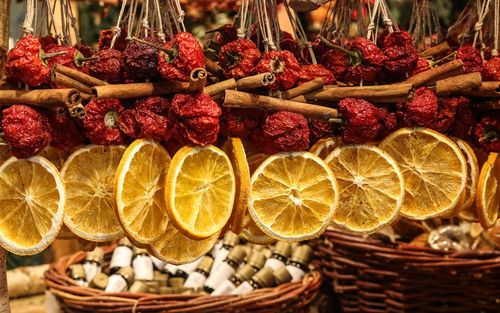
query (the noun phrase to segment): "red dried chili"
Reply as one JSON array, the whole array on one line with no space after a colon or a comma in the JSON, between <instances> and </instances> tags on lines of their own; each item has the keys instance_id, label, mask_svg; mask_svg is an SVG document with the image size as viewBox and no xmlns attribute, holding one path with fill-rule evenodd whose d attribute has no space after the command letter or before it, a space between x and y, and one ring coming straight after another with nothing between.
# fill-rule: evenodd
<instances>
[{"instance_id":1,"label":"red dried chili","mask_svg":"<svg viewBox=\"0 0 500 313\"><path fill-rule=\"evenodd\" d=\"M279 52L275 51L271 51L263 54L261 59L256 66L256 73L262 73L271 72L275 73L276 80L273 84L269 85L269 88L274 89L288 89L294 86L299 76L300 70L300 65L292 52L284 50Z\"/></svg>"},{"instance_id":2,"label":"red dried chili","mask_svg":"<svg viewBox=\"0 0 500 313\"><path fill-rule=\"evenodd\" d=\"M258 127L260 123L263 116L263 111L256 109L235 108L223 107L220 125L220 132L222 136L227 137L237 137L245 139L251 135L252 131Z\"/></svg>"},{"instance_id":3,"label":"red dried chili","mask_svg":"<svg viewBox=\"0 0 500 313\"><path fill-rule=\"evenodd\" d=\"M309 128L307 120L303 115L297 113L282 111L267 116L262 126L263 135L268 137L273 146L282 151L299 151L308 149L309 145Z\"/></svg>"},{"instance_id":4,"label":"red dried chili","mask_svg":"<svg viewBox=\"0 0 500 313\"><path fill-rule=\"evenodd\" d=\"M350 63L350 58L343 52L335 49L331 49L324 54L321 59L321 63L329 70L333 73L336 80L340 81L344 81L344 78L348 70ZM321 55L316 55L319 56Z\"/></svg>"},{"instance_id":5,"label":"red dried chili","mask_svg":"<svg viewBox=\"0 0 500 313\"><path fill-rule=\"evenodd\" d=\"M493 57L484 63L484 65L482 75L484 81L500 81L500 56L497 56Z\"/></svg>"},{"instance_id":6,"label":"red dried chili","mask_svg":"<svg viewBox=\"0 0 500 313\"><path fill-rule=\"evenodd\" d=\"M470 45L465 45L467 46L460 47L457 52L457 58L462 60L464 64L465 72L467 73L478 72L482 72L483 68L483 62L480 51L476 48L475 48Z\"/></svg>"},{"instance_id":7,"label":"red dried chili","mask_svg":"<svg viewBox=\"0 0 500 313\"><path fill-rule=\"evenodd\" d=\"M37 38L31 36L27 36L18 41L13 49L11 49L7 55L6 69L8 74L18 80L32 86L38 86L47 81L50 74L50 69L41 58L41 54L43 54L42 46Z\"/></svg>"},{"instance_id":8,"label":"red dried chili","mask_svg":"<svg viewBox=\"0 0 500 313\"><path fill-rule=\"evenodd\" d=\"M500 114L497 110L493 112L489 112L482 117L479 123L477 123L474 130L474 134L477 141L482 149L487 152L500 152Z\"/></svg>"},{"instance_id":9,"label":"red dried chili","mask_svg":"<svg viewBox=\"0 0 500 313\"><path fill-rule=\"evenodd\" d=\"M334 123L329 123L318 121L313 121L309 123L309 128L310 130L309 141L311 145L320 139L325 137L329 137L333 136L338 126Z\"/></svg>"},{"instance_id":10,"label":"red dried chili","mask_svg":"<svg viewBox=\"0 0 500 313\"><path fill-rule=\"evenodd\" d=\"M75 148L83 143L84 137L81 132L78 128L75 122L72 118L65 114L61 116L59 115L49 115L49 123L51 127L51 145L59 149L71 149Z\"/></svg>"},{"instance_id":11,"label":"red dried chili","mask_svg":"<svg viewBox=\"0 0 500 313\"><path fill-rule=\"evenodd\" d=\"M410 76L412 76L430 69L429 61L428 60L423 58L419 58L417 62L417 64L411 73Z\"/></svg>"},{"instance_id":12,"label":"red dried chili","mask_svg":"<svg viewBox=\"0 0 500 313\"><path fill-rule=\"evenodd\" d=\"M114 30L112 29L108 29L104 30L101 30L98 45L99 52L102 51L107 50L109 49L111 45L112 39L114 36ZM127 41L126 39L128 35L128 33L126 29L122 28L120 30L120 36L116 38L113 48L114 49L122 52L126 49L127 45Z\"/></svg>"},{"instance_id":13,"label":"red dried chili","mask_svg":"<svg viewBox=\"0 0 500 313\"><path fill-rule=\"evenodd\" d=\"M415 92L413 100L398 104L398 110L397 114L401 124L404 126L412 126L417 125L426 127L436 119L438 114L438 108L437 97L431 90L426 87L420 87Z\"/></svg>"},{"instance_id":14,"label":"red dried chili","mask_svg":"<svg viewBox=\"0 0 500 313\"><path fill-rule=\"evenodd\" d=\"M158 70L164 78L170 80L189 81L189 78L191 71L197 68L205 68L205 58L201 47L197 39L192 34L183 32L177 34L172 42L167 42L164 47L169 50L168 52L160 51L158 58Z\"/></svg>"},{"instance_id":15,"label":"red dried chili","mask_svg":"<svg viewBox=\"0 0 500 313\"><path fill-rule=\"evenodd\" d=\"M254 42L245 39L243 40L239 40L233 41L221 47L219 54L218 63L224 70L224 75L228 78L240 78L249 76L254 74L256 65L260 58L261 54Z\"/></svg>"},{"instance_id":16,"label":"red dried chili","mask_svg":"<svg viewBox=\"0 0 500 313\"><path fill-rule=\"evenodd\" d=\"M386 60L385 61L384 66L389 72L400 73L409 73L413 71L418 61L418 52L414 45L410 35L404 31L395 31L387 35L383 43L383 47L382 49L385 55Z\"/></svg>"},{"instance_id":17,"label":"red dried chili","mask_svg":"<svg viewBox=\"0 0 500 313\"><path fill-rule=\"evenodd\" d=\"M18 158L26 158L37 154L43 150L50 142L51 138L51 128L47 117L39 111L25 105L13 105L3 111L2 127L4 132L6 141L12 146L12 154Z\"/></svg>"},{"instance_id":18,"label":"red dried chili","mask_svg":"<svg viewBox=\"0 0 500 313\"><path fill-rule=\"evenodd\" d=\"M221 109L217 104L209 95L200 93L192 94L177 94L173 97L169 114L170 124L172 125L174 134L176 140L183 144L192 143L202 145L212 144L217 140L217 136L219 132L219 118L221 115Z\"/></svg>"},{"instance_id":19,"label":"red dried chili","mask_svg":"<svg viewBox=\"0 0 500 313\"><path fill-rule=\"evenodd\" d=\"M122 54L120 51L113 49L109 49L107 50L103 50L96 54L97 59L87 61L85 65L86 69L90 75L110 83L121 83L125 81L124 63Z\"/></svg>"},{"instance_id":20,"label":"red dried chili","mask_svg":"<svg viewBox=\"0 0 500 313\"><path fill-rule=\"evenodd\" d=\"M372 140L377 137L383 128L383 126L380 120L379 110L374 105L363 99L345 98L340 101L338 105L340 116L345 120L347 125L342 134L343 143L365 143Z\"/></svg>"},{"instance_id":21,"label":"red dried chili","mask_svg":"<svg viewBox=\"0 0 500 313\"><path fill-rule=\"evenodd\" d=\"M327 68L320 64L312 64L310 65L302 65L300 68L299 77L297 81L298 85L308 82L316 78L321 78L326 85L332 85L336 83L335 77L332 72L327 69Z\"/></svg>"},{"instance_id":22,"label":"red dried chili","mask_svg":"<svg viewBox=\"0 0 500 313\"><path fill-rule=\"evenodd\" d=\"M108 145L114 145L123 144L125 137L121 130L118 127L118 116L122 113L123 108L118 99L97 100L93 98L85 107L86 111L86 116L81 121L83 125L83 134L95 144Z\"/></svg>"},{"instance_id":23,"label":"red dried chili","mask_svg":"<svg viewBox=\"0 0 500 313\"><path fill-rule=\"evenodd\" d=\"M135 81L143 82L147 80L152 81L158 80L161 76L157 69L158 65L158 60L159 50L152 46L135 41L131 41L128 45L126 49L124 50L123 55L127 76ZM159 38L147 37L142 40L161 46L164 44Z\"/></svg>"},{"instance_id":24,"label":"red dried chili","mask_svg":"<svg viewBox=\"0 0 500 313\"><path fill-rule=\"evenodd\" d=\"M452 101L456 102L456 111L455 120L448 130L450 134L456 137L467 139L469 138L470 131L475 124L475 116L471 108L471 100L465 97L461 96L446 99L443 101Z\"/></svg>"}]
</instances>

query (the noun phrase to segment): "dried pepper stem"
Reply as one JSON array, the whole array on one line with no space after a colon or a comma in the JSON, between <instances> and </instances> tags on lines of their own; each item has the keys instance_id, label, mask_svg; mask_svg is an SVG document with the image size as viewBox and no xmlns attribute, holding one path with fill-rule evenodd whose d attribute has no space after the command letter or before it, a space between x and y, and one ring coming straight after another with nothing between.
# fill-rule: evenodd
<instances>
[{"instance_id":1,"label":"dried pepper stem","mask_svg":"<svg viewBox=\"0 0 500 313\"><path fill-rule=\"evenodd\" d=\"M222 105L227 107L248 108L255 108L274 111L287 111L301 114L308 118L325 122L330 122L331 119L335 119L338 115L338 111L332 108L286 100L237 91L230 90L226 90L224 101Z\"/></svg>"},{"instance_id":2,"label":"dried pepper stem","mask_svg":"<svg viewBox=\"0 0 500 313\"><path fill-rule=\"evenodd\" d=\"M459 72L460 74L465 72L463 61L459 59L456 60L452 61L431 69L422 72L408 78L404 83L407 84L412 84L416 88L427 85L429 85L442 78L446 75L452 72L455 73Z\"/></svg>"},{"instance_id":3,"label":"dried pepper stem","mask_svg":"<svg viewBox=\"0 0 500 313\"><path fill-rule=\"evenodd\" d=\"M468 90L482 86L482 82L481 73L477 72L456 76L436 81L436 94L439 96L447 96L464 90Z\"/></svg>"},{"instance_id":4,"label":"dried pepper stem","mask_svg":"<svg viewBox=\"0 0 500 313\"><path fill-rule=\"evenodd\" d=\"M418 55L423 58L429 57L432 57L443 53L451 49L450 48L449 43L445 41L437 45L423 51Z\"/></svg>"},{"instance_id":5,"label":"dried pepper stem","mask_svg":"<svg viewBox=\"0 0 500 313\"><path fill-rule=\"evenodd\" d=\"M316 78L297 87L289 89L283 92L282 93L282 98L285 99L291 99L311 92L321 88L324 86L324 81L320 78Z\"/></svg>"},{"instance_id":6,"label":"dried pepper stem","mask_svg":"<svg viewBox=\"0 0 500 313\"><path fill-rule=\"evenodd\" d=\"M367 86L347 87L330 86L327 88L306 94L305 97L307 100L322 101L331 101L336 102L346 98L361 98L371 102L383 103L384 102L392 102L394 103L407 101L413 97L413 86L410 84L392 84L388 85Z\"/></svg>"},{"instance_id":7,"label":"dried pepper stem","mask_svg":"<svg viewBox=\"0 0 500 313\"><path fill-rule=\"evenodd\" d=\"M71 78L80 82L88 86L100 86L109 85L108 83L104 81L74 69L58 64L56 64L53 68L52 70L58 73L60 73Z\"/></svg>"},{"instance_id":8,"label":"dried pepper stem","mask_svg":"<svg viewBox=\"0 0 500 313\"><path fill-rule=\"evenodd\" d=\"M44 61L50 59L50 58L65 54L67 54L67 51L59 51L61 52L47 53L40 54L40 59Z\"/></svg>"},{"instance_id":9,"label":"dried pepper stem","mask_svg":"<svg viewBox=\"0 0 500 313\"><path fill-rule=\"evenodd\" d=\"M329 47L340 51L344 53L348 56L349 56L351 60L351 64L355 67L358 65L362 63L362 56L360 52L358 51L351 51L341 47L332 43L322 36L318 34L318 37L325 45Z\"/></svg>"}]
</instances>

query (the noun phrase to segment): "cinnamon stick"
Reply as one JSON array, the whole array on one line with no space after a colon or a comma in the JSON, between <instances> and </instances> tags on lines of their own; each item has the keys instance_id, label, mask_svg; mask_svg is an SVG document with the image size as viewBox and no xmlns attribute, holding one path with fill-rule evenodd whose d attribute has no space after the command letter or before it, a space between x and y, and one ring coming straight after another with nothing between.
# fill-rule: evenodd
<instances>
[{"instance_id":1,"label":"cinnamon stick","mask_svg":"<svg viewBox=\"0 0 500 313\"><path fill-rule=\"evenodd\" d=\"M224 101L222 105L227 107L250 108L257 108L266 110L295 112L303 115L311 119L327 122L337 117L338 113L336 109L310 104L297 102L254 94L230 90L226 90Z\"/></svg>"},{"instance_id":2,"label":"cinnamon stick","mask_svg":"<svg viewBox=\"0 0 500 313\"><path fill-rule=\"evenodd\" d=\"M444 75L451 72L454 72L460 69L463 74L464 70L462 60L458 59L457 60L451 61L439 66L414 75L407 79L404 83L407 84L412 84L416 88L427 85L431 84L436 81Z\"/></svg>"},{"instance_id":3,"label":"cinnamon stick","mask_svg":"<svg viewBox=\"0 0 500 313\"><path fill-rule=\"evenodd\" d=\"M448 42L444 41L444 42L425 50L420 53L419 55L421 58L432 57L441 54L450 50L450 46L449 46Z\"/></svg>"},{"instance_id":4,"label":"cinnamon stick","mask_svg":"<svg viewBox=\"0 0 500 313\"><path fill-rule=\"evenodd\" d=\"M210 59L206 58L205 60L206 66L207 71L214 76L218 78L224 77L223 76L223 69L214 61Z\"/></svg>"},{"instance_id":5,"label":"cinnamon stick","mask_svg":"<svg viewBox=\"0 0 500 313\"><path fill-rule=\"evenodd\" d=\"M259 74L243 78L240 79L236 81L237 85L237 90L248 90L267 86L273 84L275 81L275 75L272 73L261 73L263 74Z\"/></svg>"},{"instance_id":6,"label":"cinnamon stick","mask_svg":"<svg viewBox=\"0 0 500 313\"><path fill-rule=\"evenodd\" d=\"M64 66L60 64L56 64L53 68L53 71L60 73L80 82L88 86L100 86L109 85L108 83L102 80L96 78L87 74L81 72L77 70Z\"/></svg>"},{"instance_id":7,"label":"cinnamon stick","mask_svg":"<svg viewBox=\"0 0 500 313\"><path fill-rule=\"evenodd\" d=\"M232 78L231 79L225 80L205 87L204 92L210 96L214 96L222 93L226 90L229 90L236 89L237 85L236 80Z\"/></svg>"},{"instance_id":8,"label":"cinnamon stick","mask_svg":"<svg viewBox=\"0 0 500 313\"><path fill-rule=\"evenodd\" d=\"M307 103L307 101L304 95L300 95L296 97L289 99L292 101L303 103Z\"/></svg>"},{"instance_id":9,"label":"cinnamon stick","mask_svg":"<svg viewBox=\"0 0 500 313\"><path fill-rule=\"evenodd\" d=\"M437 81L436 84L436 94L439 96L447 96L463 90L467 90L481 86L482 82L481 74L479 72L471 73L452 77Z\"/></svg>"},{"instance_id":10,"label":"cinnamon stick","mask_svg":"<svg viewBox=\"0 0 500 313\"><path fill-rule=\"evenodd\" d=\"M90 94L91 92L90 87L74 79L63 74L59 73L55 71L51 71L51 80L52 82L57 84L62 85L68 88L73 88L78 90L84 93Z\"/></svg>"},{"instance_id":11,"label":"cinnamon stick","mask_svg":"<svg viewBox=\"0 0 500 313\"><path fill-rule=\"evenodd\" d=\"M317 78L312 80L294 88L289 89L283 92L282 93L282 98L285 99L291 99L296 97L302 95L306 94L321 88L324 86L324 82L322 78Z\"/></svg>"},{"instance_id":12,"label":"cinnamon stick","mask_svg":"<svg viewBox=\"0 0 500 313\"><path fill-rule=\"evenodd\" d=\"M0 90L0 104L24 104L54 109L58 107L65 107L69 109L76 106L81 103L82 99L79 93L76 89L37 89L35 90Z\"/></svg>"},{"instance_id":13,"label":"cinnamon stick","mask_svg":"<svg viewBox=\"0 0 500 313\"><path fill-rule=\"evenodd\" d=\"M482 82L481 86L468 90L463 90L460 94L468 96L477 97L493 97L497 98L500 97L500 81L485 81L487 82ZM498 107L498 102L496 103L497 107Z\"/></svg>"},{"instance_id":14,"label":"cinnamon stick","mask_svg":"<svg viewBox=\"0 0 500 313\"><path fill-rule=\"evenodd\" d=\"M163 82L147 83L141 83L119 84L91 87L91 95L97 99L123 99L165 95L174 93L193 92L198 90L199 86L190 82L170 81L161 81Z\"/></svg>"},{"instance_id":15,"label":"cinnamon stick","mask_svg":"<svg viewBox=\"0 0 500 313\"><path fill-rule=\"evenodd\" d=\"M192 87L194 90L202 93L203 92L207 77L208 76L206 70L202 68L197 68L193 70L192 70L190 74L190 83Z\"/></svg>"},{"instance_id":16,"label":"cinnamon stick","mask_svg":"<svg viewBox=\"0 0 500 313\"><path fill-rule=\"evenodd\" d=\"M413 98L413 88L411 84L392 84L390 85L364 86L350 87L328 87L305 95L306 100L323 101L333 101L335 102L345 98L362 98L371 102L403 102Z\"/></svg>"}]
</instances>

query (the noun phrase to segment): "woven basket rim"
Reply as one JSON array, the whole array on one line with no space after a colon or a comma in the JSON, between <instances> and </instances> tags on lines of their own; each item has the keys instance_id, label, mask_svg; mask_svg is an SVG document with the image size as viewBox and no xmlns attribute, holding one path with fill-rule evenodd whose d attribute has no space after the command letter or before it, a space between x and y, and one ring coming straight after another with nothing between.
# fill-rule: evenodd
<instances>
[{"instance_id":1,"label":"woven basket rim","mask_svg":"<svg viewBox=\"0 0 500 313\"><path fill-rule=\"evenodd\" d=\"M316 268L306 274L301 281L288 283L272 288L259 289L243 295L222 295L218 296L200 295L167 294L163 295L153 294L135 294L127 292L115 293L106 293L102 290L78 285L75 281L70 278L67 272L70 265L83 261L86 253L81 251L71 255L63 257L57 262L52 264L45 273L45 282L50 291L55 295L61 305L68 308L74 308L85 311L96 311L101 310L107 312L142 312L168 309L168 312L200 312L225 311L231 309L244 312L243 308L255 311L261 308L283 307L290 303L299 304L304 306L312 302L319 290L322 280L322 274ZM114 250L115 246L102 246L106 255Z\"/></svg>"}]
</instances>

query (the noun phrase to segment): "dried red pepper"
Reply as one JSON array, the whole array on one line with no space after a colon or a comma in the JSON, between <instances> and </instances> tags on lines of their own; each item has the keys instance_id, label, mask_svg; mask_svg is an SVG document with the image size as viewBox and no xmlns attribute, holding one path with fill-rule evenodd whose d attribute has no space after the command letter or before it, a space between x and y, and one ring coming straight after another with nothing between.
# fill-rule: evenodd
<instances>
[{"instance_id":1,"label":"dried red pepper","mask_svg":"<svg viewBox=\"0 0 500 313\"><path fill-rule=\"evenodd\" d=\"M77 147L83 143L84 137L81 132L78 128L75 122L72 118L65 114L66 115L49 115L49 123L51 127L51 145L59 149L72 149Z\"/></svg>"},{"instance_id":2,"label":"dried red pepper","mask_svg":"<svg viewBox=\"0 0 500 313\"><path fill-rule=\"evenodd\" d=\"M3 111L2 126L6 140L12 147L12 154L18 158L26 158L37 154L43 150L50 142L51 138L51 128L47 116L39 111L24 105L13 105Z\"/></svg>"},{"instance_id":3,"label":"dried red pepper","mask_svg":"<svg viewBox=\"0 0 500 313\"><path fill-rule=\"evenodd\" d=\"M95 144L106 145L114 145L123 144L125 137L123 133L118 127L118 118L124 109L120 103L119 100L115 99L97 100L93 98L85 107L86 111L86 116L81 121L83 125L83 134Z\"/></svg>"},{"instance_id":4,"label":"dried red pepper","mask_svg":"<svg viewBox=\"0 0 500 313\"><path fill-rule=\"evenodd\" d=\"M110 48L112 40L114 36L114 30L112 29L107 29L105 30L101 30L98 45L99 52L102 51L107 50ZM122 52L126 49L127 45L127 41L126 39L128 35L128 33L126 29L122 28L120 30L120 36L116 38L113 48L114 49L119 51Z\"/></svg>"},{"instance_id":5,"label":"dried red pepper","mask_svg":"<svg viewBox=\"0 0 500 313\"><path fill-rule=\"evenodd\" d=\"M411 73L417 64L418 60L418 52L414 45L410 35L404 31L394 31L386 36L384 41L382 50L383 50L386 59L384 65L385 69L393 73Z\"/></svg>"},{"instance_id":6,"label":"dried red pepper","mask_svg":"<svg viewBox=\"0 0 500 313\"><path fill-rule=\"evenodd\" d=\"M256 65L260 58L261 54L254 42L250 40L245 39L233 41L221 47L219 54L218 62L224 71L224 75L228 78L242 78L254 74Z\"/></svg>"},{"instance_id":7,"label":"dried red pepper","mask_svg":"<svg viewBox=\"0 0 500 313\"><path fill-rule=\"evenodd\" d=\"M483 68L483 61L479 49L475 48L470 45L465 45L467 46L460 47L457 52L457 58L462 60L464 64L465 72L467 73L478 72L482 72Z\"/></svg>"},{"instance_id":8,"label":"dried red pepper","mask_svg":"<svg viewBox=\"0 0 500 313\"><path fill-rule=\"evenodd\" d=\"M256 129L260 124L261 120L263 116L263 111L256 109L235 108L223 107L220 125L220 132L222 136L227 137L238 137L244 139L250 136L254 129Z\"/></svg>"},{"instance_id":9,"label":"dried red pepper","mask_svg":"<svg viewBox=\"0 0 500 313\"><path fill-rule=\"evenodd\" d=\"M378 116L383 126L378 136L376 137L382 138L386 137L386 136L395 131L399 128L399 124L398 122L396 113L391 111L390 110L387 106L383 106L378 108Z\"/></svg>"},{"instance_id":10,"label":"dried red pepper","mask_svg":"<svg viewBox=\"0 0 500 313\"><path fill-rule=\"evenodd\" d=\"M126 49L124 50L123 55L127 76L135 81L142 82L147 80L152 81L158 80L161 76L157 69L158 65L158 60L159 50L152 46L136 41L132 41L128 45ZM164 44L159 38L147 37L142 39L148 42L161 46Z\"/></svg>"},{"instance_id":11,"label":"dried red pepper","mask_svg":"<svg viewBox=\"0 0 500 313\"><path fill-rule=\"evenodd\" d=\"M227 44L238 39L237 34L237 28L231 24L226 24L217 29L218 32L216 38L216 42L220 45L222 46Z\"/></svg>"},{"instance_id":12,"label":"dried red pepper","mask_svg":"<svg viewBox=\"0 0 500 313\"><path fill-rule=\"evenodd\" d=\"M313 121L309 123L309 128L310 130L309 141L311 145L320 139L326 137L330 137L334 135L334 133L337 129L337 124L333 123L329 123L318 121Z\"/></svg>"},{"instance_id":13,"label":"dried red pepper","mask_svg":"<svg viewBox=\"0 0 500 313\"><path fill-rule=\"evenodd\" d=\"M456 111L457 111L458 102L448 99L444 99L438 103L438 112L436 118L430 123L425 126L434 130L442 133L446 132L455 120Z\"/></svg>"},{"instance_id":14,"label":"dried red pepper","mask_svg":"<svg viewBox=\"0 0 500 313\"><path fill-rule=\"evenodd\" d=\"M423 58L419 58L417 62L417 64L411 73L410 76L412 76L430 69L430 65L428 60Z\"/></svg>"},{"instance_id":15,"label":"dried red pepper","mask_svg":"<svg viewBox=\"0 0 500 313\"><path fill-rule=\"evenodd\" d=\"M263 54L256 67L256 73L262 73L271 72L275 73L276 80L273 84L269 85L269 88L274 89L288 89L294 86L299 76L300 70L300 65L292 52L284 50L279 52L275 51L271 51Z\"/></svg>"},{"instance_id":16,"label":"dried red pepper","mask_svg":"<svg viewBox=\"0 0 500 313\"><path fill-rule=\"evenodd\" d=\"M169 103L166 99L159 97L148 97L137 100L133 109L125 110L120 116L118 120L119 128L127 135L133 138L143 138L154 139L159 142L168 141L172 135L171 128L169 124L168 115Z\"/></svg>"},{"instance_id":17,"label":"dried red pepper","mask_svg":"<svg viewBox=\"0 0 500 313\"><path fill-rule=\"evenodd\" d=\"M43 50L45 50L48 45L53 44L57 44L57 39L51 36L45 36L43 37L38 37L38 39L41 45Z\"/></svg>"},{"instance_id":18,"label":"dried red pepper","mask_svg":"<svg viewBox=\"0 0 500 313\"><path fill-rule=\"evenodd\" d=\"M475 117L473 112L471 108L471 100L465 97L462 96L458 97L454 97L446 99L445 101L452 101L456 102L456 111L455 120L448 130L450 134L456 137L467 139L469 138L470 131L475 124Z\"/></svg>"},{"instance_id":19,"label":"dried red pepper","mask_svg":"<svg viewBox=\"0 0 500 313\"><path fill-rule=\"evenodd\" d=\"M489 112L482 117L479 123L477 123L475 127L474 132L475 137L479 144L482 149L487 152L500 152L500 114L497 110L493 112Z\"/></svg>"},{"instance_id":20,"label":"dried red pepper","mask_svg":"<svg viewBox=\"0 0 500 313\"><path fill-rule=\"evenodd\" d=\"M334 74L335 79L339 81L343 81L350 65L350 58L343 52L335 49L331 49L324 54L321 59L321 63L329 70ZM321 55L316 55L319 56Z\"/></svg>"},{"instance_id":21,"label":"dried red pepper","mask_svg":"<svg viewBox=\"0 0 500 313\"><path fill-rule=\"evenodd\" d=\"M500 56L497 56L493 57L484 63L484 65L482 75L484 81L500 81Z\"/></svg>"},{"instance_id":22,"label":"dried red pepper","mask_svg":"<svg viewBox=\"0 0 500 313\"><path fill-rule=\"evenodd\" d=\"M262 126L263 135L268 137L273 146L282 151L299 151L308 149L309 145L309 126L307 120L303 115L297 113L282 111L267 116Z\"/></svg>"},{"instance_id":23,"label":"dried red pepper","mask_svg":"<svg viewBox=\"0 0 500 313\"><path fill-rule=\"evenodd\" d=\"M401 124L404 126L412 126L417 125L426 127L436 119L438 114L438 106L437 97L431 90L426 87L420 87L415 92L413 100L398 104L398 110L397 114Z\"/></svg>"},{"instance_id":24,"label":"dried red pepper","mask_svg":"<svg viewBox=\"0 0 500 313\"><path fill-rule=\"evenodd\" d=\"M21 39L7 55L6 69L8 74L18 80L32 86L38 86L47 81L50 74L50 69L42 59L41 56L43 53L42 47L38 39L32 36L28 36Z\"/></svg>"},{"instance_id":25,"label":"dried red pepper","mask_svg":"<svg viewBox=\"0 0 500 313\"><path fill-rule=\"evenodd\" d=\"M174 134L176 140L183 144L192 143L202 145L212 144L217 140L217 136L220 128L219 123L219 118L221 115L221 109L217 104L209 95L200 93L192 94L177 94L173 97L169 114L170 124L172 125Z\"/></svg>"},{"instance_id":26,"label":"dried red pepper","mask_svg":"<svg viewBox=\"0 0 500 313\"><path fill-rule=\"evenodd\" d=\"M170 80L189 81L189 78L191 71L197 68L205 68L205 58L201 47L197 39L192 34L183 32L177 34L172 42L167 42L165 48L169 52L160 51L158 58L158 70L164 78Z\"/></svg>"},{"instance_id":27,"label":"dried red pepper","mask_svg":"<svg viewBox=\"0 0 500 313\"><path fill-rule=\"evenodd\" d=\"M372 140L377 137L383 128L383 126L380 120L380 116L379 109L367 101L362 99L346 98L340 101L338 105L340 116L344 119L347 126L342 133L342 139L344 143L365 143Z\"/></svg>"},{"instance_id":28,"label":"dried red pepper","mask_svg":"<svg viewBox=\"0 0 500 313\"><path fill-rule=\"evenodd\" d=\"M286 50L291 52L298 58L300 55L299 47L297 42L290 33L283 31L282 32L282 37L280 41L280 49L282 50Z\"/></svg>"},{"instance_id":29,"label":"dried red pepper","mask_svg":"<svg viewBox=\"0 0 500 313\"><path fill-rule=\"evenodd\" d=\"M299 77L297 81L298 86L305 83L317 78L321 78L326 85L332 85L336 83L335 77L332 72L327 69L327 68L320 64L312 64L310 65L302 65L300 68Z\"/></svg>"},{"instance_id":30,"label":"dried red pepper","mask_svg":"<svg viewBox=\"0 0 500 313\"><path fill-rule=\"evenodd\" d=\"M124 70L124 65L123 56L121 52L117 50L113 49L106 49L108 50L103 50L96 54L97 59L86 61L85 66L86 70L90 75L105 81L115 84L124 82L126 78Z\"/></svg>"}]
</instances>

